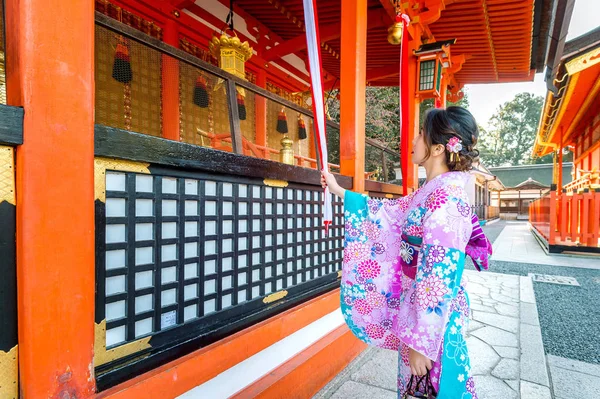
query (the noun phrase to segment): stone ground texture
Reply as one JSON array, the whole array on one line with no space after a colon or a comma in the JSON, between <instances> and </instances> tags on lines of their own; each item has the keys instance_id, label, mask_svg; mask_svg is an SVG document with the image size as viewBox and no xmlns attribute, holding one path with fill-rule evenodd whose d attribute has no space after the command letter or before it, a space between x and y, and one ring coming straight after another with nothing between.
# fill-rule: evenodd
<instances>
[{"instance_id":1,"label":"stone ground texture","mask_svg":"<svg viewBox=\"0 0 600 399\"><path fill-rule=\"evenodd\" d=\"M600 272L593 267L581 268L581 258L565 257L558 259L540 254L535 241L527 239L518 244L514 237L524 237L524 223L500 222L483 228L497 250L489 271L481 273L474 271L472 265L468 266L465 275L468 281L466 289L470 297L473 317L470 323L467 341L479 399L508 399L513 398L536 399L564 399L576 397L600 397L600 365L583 361L598 362L599 352L597 342L597 321L600 316L597 310L598 290L591 292L595 287L600 288ZM316 395L314 399L370 398L396 398L397 353L387 350L368 348L341 373ZM529 273L570 276L577 278L582 287L561 286L545 283L532 283ZM569 314L585 319L583 328L577 327ZM591 308L589 301L596 297L596 306ZM596 327L590 330L589 323L593 323ZM570 261L576 267L567 267ZM586 264L596 265L596 260Z\"/></svg>"}]
</instances>

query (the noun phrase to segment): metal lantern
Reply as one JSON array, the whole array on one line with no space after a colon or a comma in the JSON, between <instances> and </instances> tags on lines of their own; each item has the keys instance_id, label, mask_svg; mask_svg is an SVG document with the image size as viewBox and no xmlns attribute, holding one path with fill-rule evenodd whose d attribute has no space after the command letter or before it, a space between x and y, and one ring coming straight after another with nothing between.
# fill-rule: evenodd
<instances>
[{"instance_id":1,"label":"metal lantern","mask_svg":"<svg viewBox=\"0 0 600 399\"><path fill-rule=\"evenodd\" d=\"M415 55L418 56L418 70L417 93L421 98L435 98L440 96L443 69L451 66L450 51L450 45L454 44L456 40L452 39L441 42L430 43L422 45L419 49L415 51Z\"/></svg>"},{"instance_id":2,"label":"metal lantern","mask_svg":"<svg viewBox=\"0 0 600 399\"><path fill-rule=\"evenodd\" d=\"M245 62L251 58L253 50L249 45L247 41L242 43L235 33L233 37L229 37L223 32L220 37L213 37L209 45L209 49L211 53L219 62L219 67L226 71L243 79L245 79Z\"/></svg>"},{"instance_id":3,"label":"metal lantern","mask_svg":"<svg viewBox=\"0 0 600 399\"><path fill-rule=\"evenodd\" d=\"M439 96L439 94L441 83L442 68L441 59L442 58L435 54L434 55L430 55L419 57L418 66L419 75L417 93L429 97Z\"/></svg>"}]
</instances>

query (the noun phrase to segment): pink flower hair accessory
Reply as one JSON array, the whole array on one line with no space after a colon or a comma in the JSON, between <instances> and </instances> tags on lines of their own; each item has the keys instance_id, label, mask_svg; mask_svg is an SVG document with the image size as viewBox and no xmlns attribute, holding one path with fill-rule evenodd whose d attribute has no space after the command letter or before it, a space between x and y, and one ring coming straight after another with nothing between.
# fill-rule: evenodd
<instances>
[{"instance_id":1,"label":"pink flower hair accessory","mask_svg":"<svg viewBox=\"0 0 600 399\"><path fill-rule=\"evenodd\" d=\"M450 154L450 161L454 162L458 160L458 156L459 152L463 149L462 142L458 137L453 137L447 142L446 147L447 150Z\"/></svg>"}]
</instances>

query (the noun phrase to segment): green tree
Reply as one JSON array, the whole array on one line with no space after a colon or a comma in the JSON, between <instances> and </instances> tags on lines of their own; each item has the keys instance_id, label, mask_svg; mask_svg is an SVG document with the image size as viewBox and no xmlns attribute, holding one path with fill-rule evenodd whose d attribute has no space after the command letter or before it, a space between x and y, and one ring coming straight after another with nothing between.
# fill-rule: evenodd
<instances>
[{"instance_id":1,"label":"green tree","mask_svg":"<svg viewBox=\"0 0 600 399\"><path fill-rule=\"evenodd\" d=\"M535 162L531 156L532 149L544 100L542 96L535 96L530 93L520 93L512 100L503 104L489 120L487 131L482 131L480 135L480 146L481 158L486 166L514 165L528 164Z\"/></svg>"},{"instance_id":2,"label":"green tree","mask_svg":"<svg viewBox=\"0 0 600 399\"><path fill-rule=\"evenodd\" d=\"M386 145L391 149L398 150L399 146L399 95L397 87L366 87L366 108L365 123L366 137L378 140ZM340 104L336 97L339 93L338 89L326 96L328 107L328 113L333 121L340 122Z\"/></svg>"}]
</instances>

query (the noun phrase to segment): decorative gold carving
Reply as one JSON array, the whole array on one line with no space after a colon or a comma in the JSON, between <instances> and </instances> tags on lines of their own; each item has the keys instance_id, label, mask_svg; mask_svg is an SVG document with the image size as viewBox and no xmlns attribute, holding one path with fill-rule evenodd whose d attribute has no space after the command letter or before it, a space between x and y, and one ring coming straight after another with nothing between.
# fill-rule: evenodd
<instances>
[{"instance_id":1,"label":"decorative gold carving","mask_svg":"<svg viewBox=\"0 0 600 399\"><path fill-rule=\"evenodd\" d=\"M16 399L18 395L18 345L16 345L8 352L0 351L0 398L11 398Z\"/></svg>"},{"instance_id":2,"label":"decorative gold carving","mask_svg":"<svg viewBox=\"0 0 600 399\"><path fill-rule=\"evenodd\" d=\"M124 357L128 355L134 354L146 349L151 348L151 346L149 342L151 337L148 337L124 344L111 349L106 350L106 320L103 320L100 324L96 323L95 326L94 365L96 367L117 359Z\"/></svg>"},{"instance_id":3,"label":"decorative gold carving","mask_svg":"<svg viewBox=\"0 0 600 399\"><path fill-rule=\"evenodd\" d=\"M566 64L566 68L569 75L572 75L580 72L596 64L600 63L600 48L596 48L570 61Z\"/></svg>"},{"instance_id":4,"label":"decorative gold carving","mask_svg":"<svg viewBox=\"0 0 600 399\"><path fill-rule=\"evenodd\" d=\"M287 296L289 291L283 290L269 295L263 299L263 303L267 304L270 303L275 302Z\"/></svg>"},{"instance_id":5,"label":"decorative gold carving","mask_svg":"<svg viewBox=\"0 0 600 399\"><path fill-rule=\"evenodd\" d=\"M16 206L14 173L14 151L12 147L0 146L0 203L5 201Z\"/></svg>"},{"instance_id":6,"label":"decorative gold carving","mask_svg":"<svg viewBox=\"0 0 600 399\"><path fill-rule=\"evenodd\" d=\"M149 164L130 161L107 158L95 158L95 165L94 181L95 187L95 199L106 203L106 194L105 190L106 182L106 170L111 170L129 172L133 172L145 174L150 174L149 168Z\"/></svg>"},{"instance_id":7,"label":"decorative gold carving","mask_svg":"<svg viewBox=\"0 0 600 399\"><path fill-rule=\"evenodd\" d=\"M342 270L339 270L337 273L337 277L341 279L342 275Z\"/></svg>"},{"instance_id":8,"label":"decorative gold carving","mask_svg":"<svg viewBox=\"0 0 600 399\"><path fill-rule=\"evenodd\" d=\"M277 187L282 188L287 187L289 183L287 181L272 179L264 179L263 182L266 185L272 187Z\"/></svg>"},{"instance_id":9,"label":"decorative gold carving","mask_svg":"<svg viewBox=\"0 0 600 399\"><path fill-rule=\"evenodd\" d=\"M393 194L388 193L384 195L386 196L385 197L389 199L392 199L393 198Z\"/></svg>"}]
</instances>

